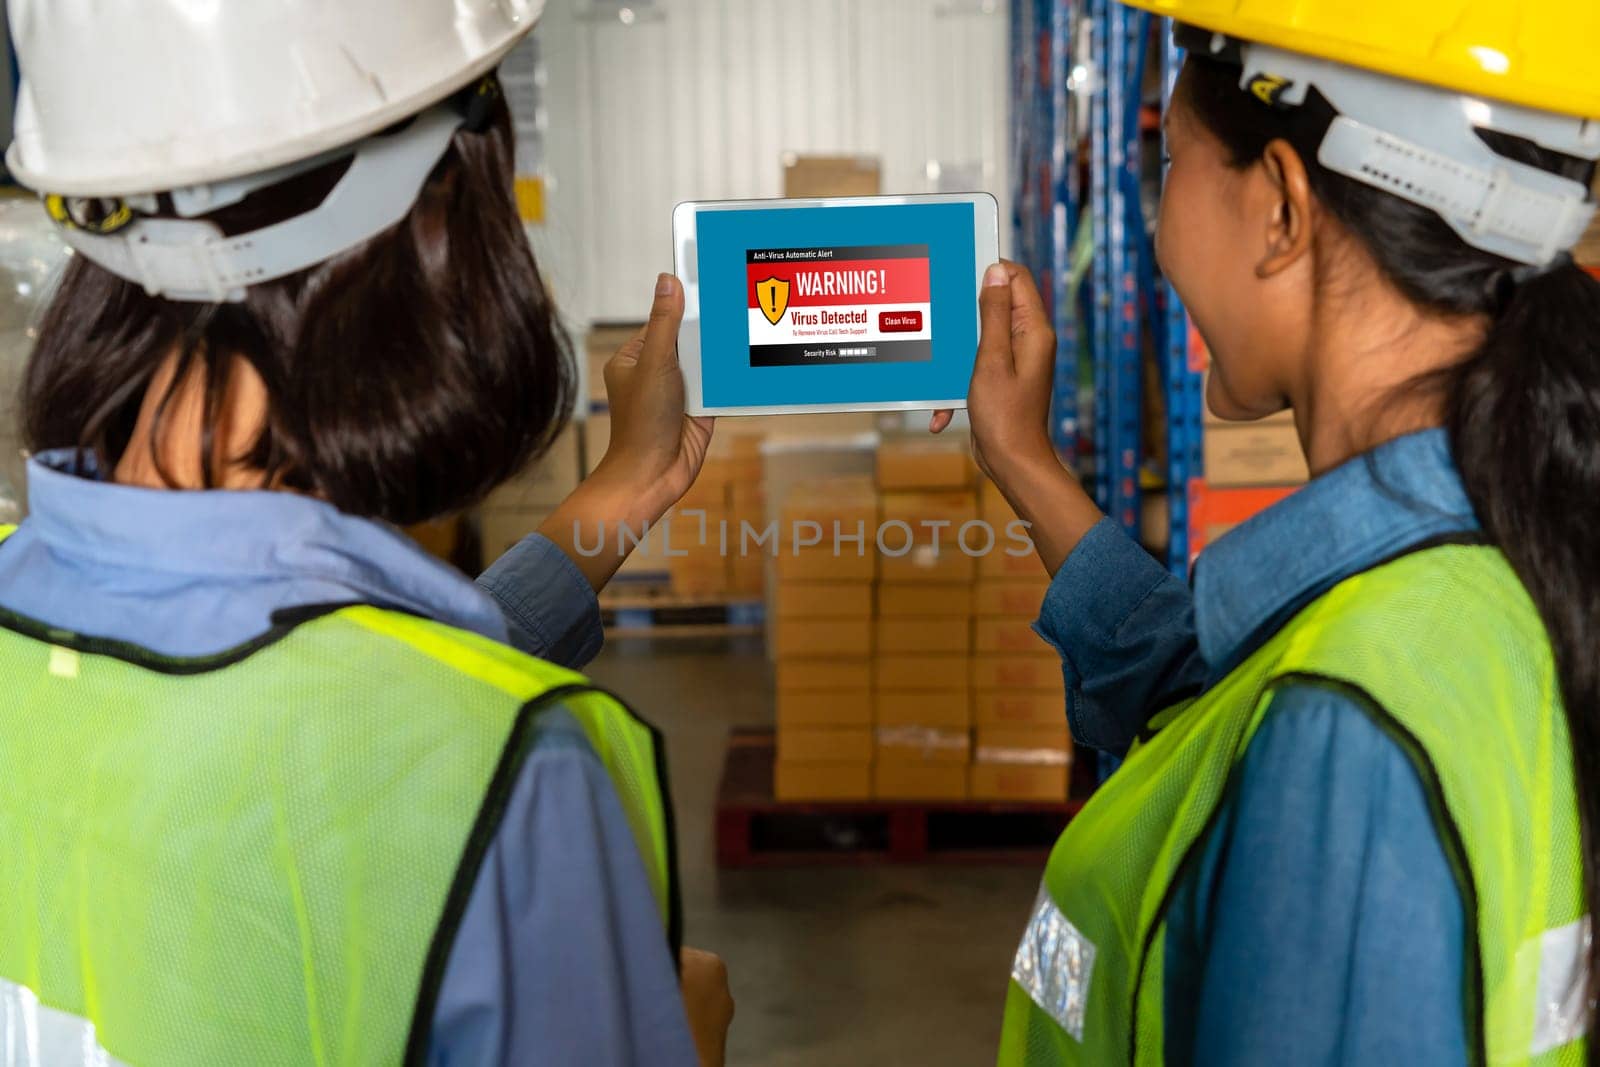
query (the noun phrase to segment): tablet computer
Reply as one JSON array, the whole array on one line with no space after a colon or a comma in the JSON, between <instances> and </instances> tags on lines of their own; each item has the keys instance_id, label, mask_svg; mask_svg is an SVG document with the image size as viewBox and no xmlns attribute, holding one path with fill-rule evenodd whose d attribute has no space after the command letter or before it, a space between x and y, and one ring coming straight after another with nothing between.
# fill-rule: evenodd
<instances>
[{"instance_id":1,"label":"tablet computer","mask_svg":"<svg viewBox=\"0 0 1600 1067\"><path fill-rule=\"evenodd\" d=\"M987 193L797 200L691 202L678 205L673 217L676 273L685 286L686 307L678 344L690 413L715 416L964 408L979 339L978 295L985 269L998 259L997 205Z\"/></svg>"}]
</instances>

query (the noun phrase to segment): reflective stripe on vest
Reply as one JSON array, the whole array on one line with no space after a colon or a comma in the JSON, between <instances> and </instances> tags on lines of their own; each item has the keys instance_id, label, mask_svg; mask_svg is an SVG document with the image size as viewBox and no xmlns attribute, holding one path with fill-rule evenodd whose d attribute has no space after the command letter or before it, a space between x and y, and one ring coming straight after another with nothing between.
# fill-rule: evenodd
<instances>
[{"instance_id":1,"label":"reflective stripe on vest","mask_svg":"<svg viewBox=\"0 0 1600 1067\"><path fill-rule=\"evenodd\" d=\"M357 606L288 626L230 655L186 662L54 631L8 616L0 633L0 731L0 856L0 1062L28 1065L58 1062L48 1050L73 1044L87 1063L392 1063L425 1055L434 1002L461 915L522 764L543 730L578 728L612 775L675 947L678 915L672 841L654 732L580 676L437 623Z\"/></svg>"},{"instance_id":2,"label":"reflective stripe on vest","mask_svg":"<svg viewBox=\"0 0 1600 1067\"><path fill-rule=\"evenodd\" d=\"M1232 775L1280 684L1324 686L1337 691L1374 720L1409 757L1421 777L1468 916L1464 1010L1474 1062L1497 1064L1580 1064L1586 1046L1582 982L1591 928L1584 914L1580 837L1570 751L1549 642L1532 602L1498 551L1481 546L1448 546L1421 551L1349 580L1309 607L1227 678L1175 715L1110 778L1058 841L1014 963L1002 1036L1000 1064L1158 1064L1164 1059L1165 912L1190 856L1204 845Z\"/></svg>"}]
</instances>

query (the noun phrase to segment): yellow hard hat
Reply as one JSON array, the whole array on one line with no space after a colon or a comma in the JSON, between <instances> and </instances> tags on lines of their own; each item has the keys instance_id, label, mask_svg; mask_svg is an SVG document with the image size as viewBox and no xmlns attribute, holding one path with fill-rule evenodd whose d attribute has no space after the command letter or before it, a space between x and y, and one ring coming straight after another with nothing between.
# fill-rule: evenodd
<instances>
[{"instance_id":1,"label":"yellow hard hat","mask_svg":"<svg viewBox=\"0 0 1600 1067\"><path fill-rule=\"evenodd\" d=\"M1228 36L1481 97L1584 118L1600 118L1600 64L1596 60L1596 45L1600 43L1600 4L1593 0L1122 0L1131 6Z\"/></svg>"}]
</instances>

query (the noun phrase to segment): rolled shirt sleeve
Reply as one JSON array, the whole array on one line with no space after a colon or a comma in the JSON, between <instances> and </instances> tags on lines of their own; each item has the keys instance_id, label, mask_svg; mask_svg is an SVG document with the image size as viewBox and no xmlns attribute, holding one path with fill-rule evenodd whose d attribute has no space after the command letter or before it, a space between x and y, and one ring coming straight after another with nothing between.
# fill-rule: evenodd
<instances>
[{"instance_id":1,"label":"rolled shirt sleeve","mask_svg":"<svg viewBox=\"0 0 1600 1067\"><path fill-rule=\"evenodd\" d=\"M582 669L598 654L604 643L598 601L594 590L573 561L554 542L536 533L516 544L480 576L477 584L495 600L505 617L512 646L525 653L571 669Z\"/></svg>"},{"instance_id":2,"label":"rolled shirt sleeve","mask_svg":"<svg viewBox=\"0 0 1600 1067\"><path fill-rule=\"evenodd\" d=\"M1150 718L1158 712L1203 690L1207 672L1197 638L1193 592L1107 518L1090 531L1061 567L1048 590L1035 630L1060 653L1066 689L1068 722L1077 743L1119 755L1124 754Z\"/></svg>"}]
</instances>

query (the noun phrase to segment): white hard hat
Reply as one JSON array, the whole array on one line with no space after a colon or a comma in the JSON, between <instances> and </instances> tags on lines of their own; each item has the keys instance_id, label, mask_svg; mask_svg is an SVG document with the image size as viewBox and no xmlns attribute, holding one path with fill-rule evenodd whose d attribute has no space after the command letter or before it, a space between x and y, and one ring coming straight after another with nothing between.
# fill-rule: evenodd
<instances>
[{"instance_id":1,"label":"white hard hat","mask_svg":"<svg viewBox=\"0 0 1600 1067\"><path fill-rule=\"evenodd\" d=\"M22 79L7 166L17 181L40 192L106 198L154 192L253 174L351 143L425 109L496 67L532 28L546 0L9 0L9 16Z\"/></svg>"},{"instance_id":2,"label":"white hard hat","mask_svg":"<svg viewBox=\"0 0 1600 1067\"><path fill-rule=\"evenodd\" d=\"M68 242L97 263L159 295L180 300L242 300L245 287L301 270L370 238L403 218L464 117L445 103L491 72L533 28L547 0L9 0L10 25L22 77L7 168L16 180L46 196ZM193 219L341 155L357 158L324 205L308 215L229 240L210 223ZM114 226L78 227L63 204L76 197L117 202ZM180 219L152 219L154 194L171 194ZM423 117L396 136L375 135L417 114Z\"/></svg>"}]
</instances>

